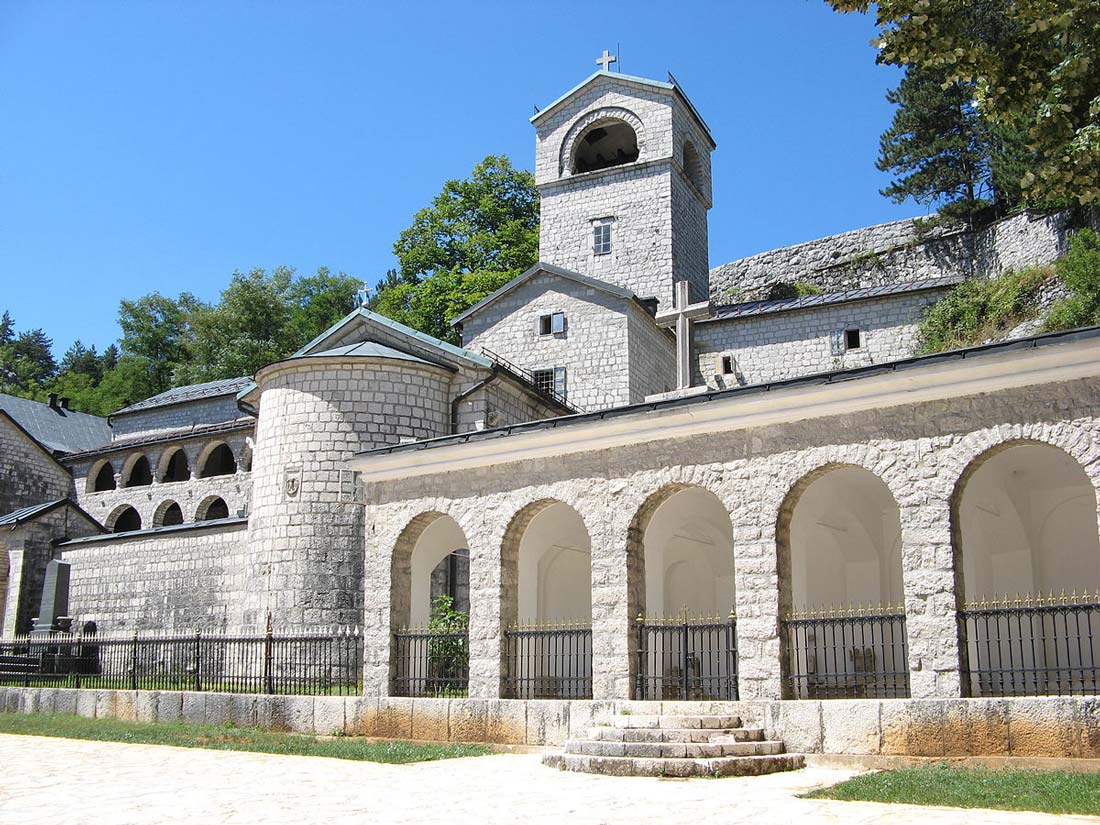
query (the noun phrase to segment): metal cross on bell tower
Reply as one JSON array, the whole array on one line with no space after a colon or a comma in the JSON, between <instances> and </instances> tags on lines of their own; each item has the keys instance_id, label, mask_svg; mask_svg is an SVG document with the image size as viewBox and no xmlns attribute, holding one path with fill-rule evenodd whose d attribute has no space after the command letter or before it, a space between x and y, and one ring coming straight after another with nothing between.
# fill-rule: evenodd
<instances>
[{"instance_id":1,"label":"metal cross on bell tower","mask_svg":"<svg viewBox=\"0 0 1100 825\"><path fill-rule=\"evenodd\" d=\"M609 71L610 64L617 62L617 56L610 54L608 50L604 48L602 56L595 61L597 64L602 66L602 71Z\"/></svg>"}]
</instances>

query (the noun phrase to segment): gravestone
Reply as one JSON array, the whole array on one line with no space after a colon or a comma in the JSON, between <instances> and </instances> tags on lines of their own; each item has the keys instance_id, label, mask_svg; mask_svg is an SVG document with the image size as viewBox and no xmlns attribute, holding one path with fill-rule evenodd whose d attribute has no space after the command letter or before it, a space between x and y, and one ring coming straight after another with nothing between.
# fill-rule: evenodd
<instances>
[{"instance_id":1,"label":"gravestone","mask_svg":"<svg viewBox=\"0 0 1100 825\"><path fill-rule=\"evenodd\" d=\"M47 565L39 611L33 629L34 634L55 632L61 629L58 622L59 618L68 616L69 587L71 563L53 559Z\"/></svg>"}]
</instances>

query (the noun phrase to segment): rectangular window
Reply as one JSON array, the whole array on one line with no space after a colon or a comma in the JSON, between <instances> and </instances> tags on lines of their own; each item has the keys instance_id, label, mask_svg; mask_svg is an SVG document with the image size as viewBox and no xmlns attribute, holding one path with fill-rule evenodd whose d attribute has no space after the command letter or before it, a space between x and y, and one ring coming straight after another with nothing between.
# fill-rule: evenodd
<instances>
[{"instance_id":1,"label":"rectangular window","mask_svg":"<svg viewBox=\"0 0 1100 825\"><path fill-rule=\"evenodd\" d=\"M611 251L611 223L597 223L593 225L593 250L594 254L599 255L609 254Z\"/></svg>"},{"instance_id":2,"label":"rectangular window","mask_svg":"<svg viewBox=\"0 0 1100 825\"><path fill-rule=\"evenodd\" d=\"M724 355L721 359L721 370L722 374L728 375L733 373L733 358L729 355Z\"/></svg>"},{"instance_id":3,"label":"rectangular window","mask_svg":"<svg viewBox=\"0 0 1100 825\"><path fill-rule=\"evenodd\" d=\"M551 369L533 370L532 376L537 389L548 394L555 395L566 399L566 367L556 367Z\"/></svg>"},{"instance_id":4,"label":"rectangular window","mask_svg":"<svg viewBox=\"0 0 1100 825\"><path fill-rule=\"evenodd\" d=\"M540 315L538 329L540 335L561 334L565 332L565 315L561 312L557 312L550 314Z\"/></svg>"},{"instance_id":5,"label":"rectangular window","mask_svg":"<svg viewBox=\"0 0 1100 825\"><path fill-rule=\"evenodd\" d=\"M845 349L850 350L860 349L862 345L861 333L859 329L846 329L844 333Z\"/></svg>"}]
</instances>

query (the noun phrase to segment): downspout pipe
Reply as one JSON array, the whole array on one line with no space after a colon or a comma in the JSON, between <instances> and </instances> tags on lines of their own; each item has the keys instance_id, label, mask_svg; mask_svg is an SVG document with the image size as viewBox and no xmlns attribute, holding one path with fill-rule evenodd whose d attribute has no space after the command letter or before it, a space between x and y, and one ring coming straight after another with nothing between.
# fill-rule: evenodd
<instances>
[{"instance_id":1,"label":"downspout pipe","mask_svg":"<svg viewBox=\"0 0 1100 825\"><path fill-rule=\"evenodd\" d=\"M451 425L450 430L452 434L458 434L458 416L460 403L475 393L497 380L500 376L500 369L495 365L492 366L490 375L475 384L467 390L461 393L454 398L451 403Z\"/></svg>"}]
</instances>

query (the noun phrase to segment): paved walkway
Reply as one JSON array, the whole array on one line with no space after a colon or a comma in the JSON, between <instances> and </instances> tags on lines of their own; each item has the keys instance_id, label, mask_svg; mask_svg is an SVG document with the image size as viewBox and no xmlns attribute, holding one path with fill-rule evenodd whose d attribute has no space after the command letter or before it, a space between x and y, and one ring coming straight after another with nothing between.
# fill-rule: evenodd
<instances>
[{"instance_id":1,"label":"paved walkway","mask_svg":"<svg viewBox=\"0 0 1100 825\"><path fill-rule=\"evenodd\" d=\"M918 822L922 825L1075 821L1100 822L1096 819L795 799L797 792L846 778L850 771L817 768L762 777L709 780L674 780L604 777L559 772L540 766L538 754L509 754L399 766L328 759L0 735L0 822L27 825L101 825L254 823L337 823L470 825L548 823L559 825L596 825L600 823L687 825L752 822L758 825L800 825L805 822L862 825Z\"/></svg>"}]
</instances>

